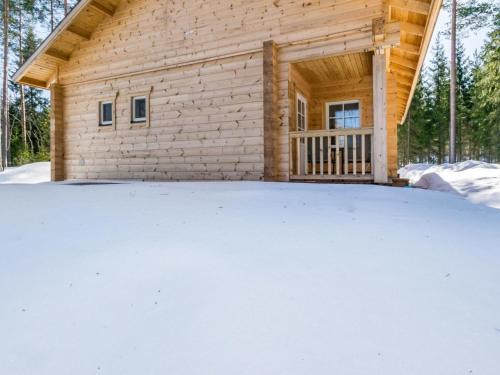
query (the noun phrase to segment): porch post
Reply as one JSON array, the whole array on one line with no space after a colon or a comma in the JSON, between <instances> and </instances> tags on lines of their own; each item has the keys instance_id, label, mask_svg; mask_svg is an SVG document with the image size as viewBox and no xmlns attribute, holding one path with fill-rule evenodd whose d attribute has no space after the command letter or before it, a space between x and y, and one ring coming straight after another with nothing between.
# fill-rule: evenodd
<instances>
[{"instance_id":1,"label":"porch post","mask_svg":"<svg viewBox=\"0 0 500 375\"><path fill-rule=\"evenodd\" d=\"M63 88L58 84L54 83L50 85L51 100L50 123L50 128L51 144L50 148L51 162L51 181L60 181L64 180L64 151L63 128Z\"/></svg>"},{"instance_id":2,"label":"porch post","mask_svg":"<svg viewBox=\"0 0 500 375\"><path fill-rule=\"evenodd\" d=\"M267 181L277 181L279 173L278 169L279 161L279 144L278 140L279 132L279 125L278 103L279 99L278 94L278 76L279 72L278 61L278 48L273 40L263 42L263 98L264 120L263 128L264 138L264 179Z\"/></svg>"},{"instance_id":3,"label":"porch post","mask_svg":"<svg viewBox=\"0 0 500 375\"><path fill-rule=\"evenodd\" d=\"M374 183L388 183L387 152L387 76L386 78L387 55L382 48L377 48L373 56L373 101L374 137L373 135L374 160L372 161L374 169Z\"/></svg>"}]
</instances>

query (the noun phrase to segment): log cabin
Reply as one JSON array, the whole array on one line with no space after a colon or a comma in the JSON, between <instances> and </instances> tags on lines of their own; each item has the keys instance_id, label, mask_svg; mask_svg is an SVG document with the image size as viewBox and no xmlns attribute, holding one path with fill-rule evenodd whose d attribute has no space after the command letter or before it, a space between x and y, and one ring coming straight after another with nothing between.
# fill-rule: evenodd
<instances>
[{"instance_id":1,"label":"log cabin","mask_svg":"<svg viewBox=\"0 0 500 375\"><path fill-rule=\"evenodd\" d=\"M397 173L397 126L405 120L441 5L441 0L81 0L15 74L13 79L18 83L49 90L51 97L51 178L55 181L77 179L207 180L328 181L388 183Z\"/></svg>"}]
</instances>

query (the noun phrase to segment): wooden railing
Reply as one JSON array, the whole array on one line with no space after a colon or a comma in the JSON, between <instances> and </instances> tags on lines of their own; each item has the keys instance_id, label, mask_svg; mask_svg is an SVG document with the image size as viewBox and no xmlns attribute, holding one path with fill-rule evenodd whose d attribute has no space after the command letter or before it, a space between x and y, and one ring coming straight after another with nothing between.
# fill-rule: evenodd
<instances>
[{"instance_id":1,"label":"wooden railing","mask_svg":"<svg viewBox=\"0 0 500 375\"><path fill-rule=\"evenodd\" d=\"M344 129L301 131L290 132L290 179L297 179L373 179L373 128L360 128L356 129Z\"/></svg>"}]
</instances>

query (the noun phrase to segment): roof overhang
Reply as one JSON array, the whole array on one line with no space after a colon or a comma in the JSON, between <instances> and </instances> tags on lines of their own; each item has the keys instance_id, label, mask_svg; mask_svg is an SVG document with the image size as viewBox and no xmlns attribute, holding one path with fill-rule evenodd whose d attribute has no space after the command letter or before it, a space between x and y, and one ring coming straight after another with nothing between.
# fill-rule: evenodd
<instances>
[{"instance_id":1,"label":"roof overhang","mask_svg":"<svg viewBox=\"0 0 500 375\"><path fill-rule=\"evenodd\" d=\"M59 63L68 61L75 48L84 40L89 40L93 32L104 19L113 15L120 0L80 0L77 4L42 43L35 52L19 69L13 76L14 81L38 88L47 89L55 79L58 69Z\"/></svg>"},{"instance_id":2,"label":"roof overhang","mask_svg":"<svg viewBox=\"0 0 500 375\"><path fill-rule=\"evenodd\" d=\"M397 76L398 94L398 121L400 124L404 122L407 116L419 77L432 37L443 0L388 0L389 10L389 17L395 20L399 20L401 25L401 42L399 46L391 50L390 63L389 69Z\"/></svg>"}]
</instances>

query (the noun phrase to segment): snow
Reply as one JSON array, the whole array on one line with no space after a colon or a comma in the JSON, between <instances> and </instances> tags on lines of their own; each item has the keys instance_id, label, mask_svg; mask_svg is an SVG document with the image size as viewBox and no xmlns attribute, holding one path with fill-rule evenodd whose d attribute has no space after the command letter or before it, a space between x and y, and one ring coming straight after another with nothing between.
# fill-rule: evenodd
<instances>
[{"instance_id":1,"label":"snow","mask_svg":"<svg viewBox=\"0 0 500 375\"><path fill-rule=\"evenodd\" d=\"M4 172L0 172L0 184L14 183L21 184L36 184L50 181L50 162L39 162L18 167L8 168Z\"/></svg>"},{"instance_id":2,"label":"snow","mask_svg":"<svg viewBox=\"0 0 500 375\"><path fill-rule=\"evenodd\" d=\"M344 374L424 375L471 374L496 375L500 373L500 211L455 196L427 190L364 185L295 184L246 182L189 182L181 183L130 183L86 186L48 183L35 185L5 184L0 186L2 202L0 256L0 374L19 375L89 374L262 375Z\"/></svg>"},{"instance_id":3,"label":"snow","mask_svg":"<svg viewBox=\"0 0 500 375\"><path fill-rule=\"evenodd\" d=\"M420 188L454 193L462 196L475 203L479 203L500 209L500 165L476 161L464 161L464 162L453 164L434 165L426 164L411 164L399 170L399 173L402 178L409 178L412 186Z\"/></svg>"}]
</instances>

